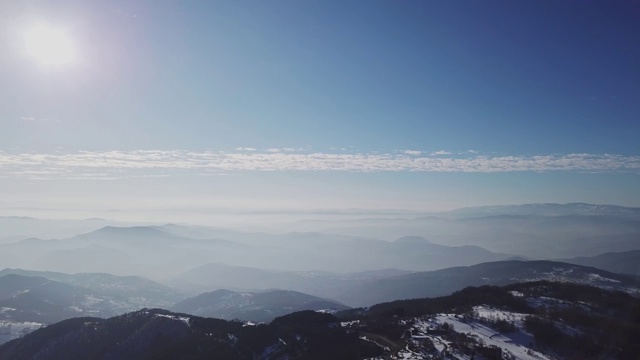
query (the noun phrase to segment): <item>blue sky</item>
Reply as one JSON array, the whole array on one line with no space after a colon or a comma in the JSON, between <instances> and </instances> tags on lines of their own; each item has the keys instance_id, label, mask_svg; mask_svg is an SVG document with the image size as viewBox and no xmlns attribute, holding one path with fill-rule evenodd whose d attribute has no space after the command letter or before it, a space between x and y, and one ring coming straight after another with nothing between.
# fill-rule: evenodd
<instances>
[{"instance_id":1,"label":"blue sky","mask_svg":"<svg viewBox=\"0 0 640 360\"><path fill-rule=\"evenodd\" d=\"M0 66L2 106L0 110L0 169L5 213L23 207L108 209L132 207L130 199L151 209L160 204L202 202L202 207L257 208L374 208L447 209L466 205L580 201L640 206L640 120L640 6L631 2L581 1L159 1L25 1L0 4ZM25 54L23 40L30 27L44 23L64 30L77 52L76 62L47 67Z\"/></svg>"}]
</instances>

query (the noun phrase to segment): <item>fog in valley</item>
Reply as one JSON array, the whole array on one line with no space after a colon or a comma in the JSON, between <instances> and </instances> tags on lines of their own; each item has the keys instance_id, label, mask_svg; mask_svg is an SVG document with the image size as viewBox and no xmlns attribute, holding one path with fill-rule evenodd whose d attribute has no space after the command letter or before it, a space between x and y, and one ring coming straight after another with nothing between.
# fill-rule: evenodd
<instances>
[{"instance_id":1,"label":"fog in valley","mask_svg":"<svg viewBox=\"0 0 640 360\"><path fill-rule=\"evenodd\" d=\"M611 252L622 253L640 249L640 209L615 206L580 204L532 204L528 205L468 208L432 214L348 214L341 218L340 214L305 214L303 219L290 220L286 214L278 214L280 232L271 231L266 223L251 225L252 215L243 215L250 229L262 228L262 231L197 224L137 223L102 219L70 220L52 220L21 217L1 217L0 224L6 233L0 243L0 262L7 268L68 273L104 273L122 276L133 275L145 277L189 294L222 289L241 291L257 291L274 288L302 291L316 296L340 298L340 288L345 291L355 284L394 276L497 261L562 260L571 263L573 258L588 258ZM632 265L625 273L638 274Z\"/></svg>"}]
</instances>

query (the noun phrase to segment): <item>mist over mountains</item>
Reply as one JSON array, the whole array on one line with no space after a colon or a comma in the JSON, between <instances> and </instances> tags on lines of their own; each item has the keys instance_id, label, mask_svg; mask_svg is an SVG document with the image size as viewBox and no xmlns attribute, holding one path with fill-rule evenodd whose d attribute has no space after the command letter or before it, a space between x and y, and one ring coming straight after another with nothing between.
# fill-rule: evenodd
<instances>
[{"instance_id":1,"label":"mist over mountains","mask_svg":"<svg viewBox=\"0 0 640 360\"><path fill-rule=\"evenodd\" d=\"M410 270L428 270L446 267L455 264L466 265L510 258L510 254L495 253L476 246L447 246L432 243L420 237L404 237L391 242L382 240L340 236L317 233L292 233L276 236L265 236L261 242L253 241L253 234L242 242L219 239L195 239L174 235L157 227L114 227L108 226L92 232L60 240L27 239L12 243L0 244L0 259L9 267L68 272L105 272L119 275L136 274L158 279L177 275L199 264L214 262L271 269L315 271L338 271L342 272L374 270L380 268L398 268Z\"/></svg>"},{"instance_id":2,"label":"mist over mountains","mask_svg":"<svg viewBox=\"0 0 640 360\"><path fill-rule=\"evenodd\" d=\"M85 317L107 318L148 308L160 308L196 316L256 322L266 322L299 311L321 311L330 313L392 301L446 296L469 286L502 285L543 281L580 284L633 294L639 294L640 213L637 208L582 204L531 204L518 206L498 206L463 209L417 217L352 218L332 220L322 219L290 222L281 232L251 232L238 228L181 224L151 224L117 223L102 219L57 221L19 218L0 218L0 224L12 224L0 245L0 263L5 269L0 271L0 341L5 342L66 319ZM32 237L49 229L66 236Z\"/></svg>"},{"instance_id":3,"label":"mist over mountains","mask_svg":"<svg viewBox=\"0 0 640 360\"><path fill-rule=\"evenodd\" d=\"M532 204L467 208L417 217L373 218L352 219L332 222L322 221L302 221L297 224L299 228L327 233L337 233L345 235L371 237L389 240L408 235L421 236L438 244L455 245L464 245L471 244L482 247L494 252L508 253L528 258L543 259L566 258L577 256L594 256L606 252L636 250L640 242L640 209L609 205L598 205L579 203L569 204Z\"/></svg>"},{"instance_id":4,"label":"mist over mountains","mask_svg":"<svg viewBox=\"0 0 640 360\"><path fill-rule=\"evenodd\" d=\"M104 226L104 220L66 221L43 220L44 227L39 227L36 219L0 218L0 223L10 223L14 234L41 234L43 229L68 226L66 231L94 226L95 230L56 240L28 239L0 243L0 261L8 267L67 272L103 272L121 275L138 275L165 280L202 265L212 263L287 271L314 271L355 272L393 268L412 271L424 271L512 258L549 259L596 256L606 252L637 250L640 246L640 211L636 208L602 205L576 204L529 204L518 206L499 206L463 209L421 217L308 221L290 223L286 229L299 231L281 233L245 232L240 229L182 225Z\"/></svg>"}]
</instances>

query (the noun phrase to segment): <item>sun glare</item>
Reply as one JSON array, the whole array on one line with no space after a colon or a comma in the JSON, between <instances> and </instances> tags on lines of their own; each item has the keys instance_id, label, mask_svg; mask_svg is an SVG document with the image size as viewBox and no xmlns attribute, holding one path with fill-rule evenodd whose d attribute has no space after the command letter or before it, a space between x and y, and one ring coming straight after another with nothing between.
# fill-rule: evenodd
<instances>
[{"instance_id":1,"label":"sun glare","mask_svg":"<svg viewBox=\"0 0 640 360\"><path fill-rule=\"evenodd\" d=\"M47 25L37 25L27 32L25 37L27 54L41 64L49 66L64 65L70 64L76 62L76 52L70 37L65 32L60 29L54 28Z\"/></svg>"}]
</instances>

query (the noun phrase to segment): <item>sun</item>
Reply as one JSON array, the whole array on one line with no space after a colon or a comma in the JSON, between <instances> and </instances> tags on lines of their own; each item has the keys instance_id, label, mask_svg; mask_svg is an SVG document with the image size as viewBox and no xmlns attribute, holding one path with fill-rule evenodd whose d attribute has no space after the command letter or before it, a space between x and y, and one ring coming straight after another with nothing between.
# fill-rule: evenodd
<instances>
[{"instance_id":1,"label":"sun","mask_svg":"<svg viewBox=\"0 0 640 360\"><path fill-rule=\"evenodd\" d=\"M25 35L25 44L28 55L35 60L40 63L47 66L68 65L76 62L76 53L74 45L70 37L63 30L42 24L32 27Z\"/></svg>"}]
</instances>

